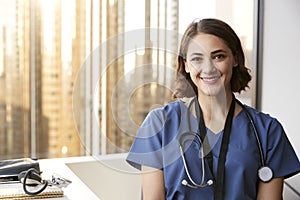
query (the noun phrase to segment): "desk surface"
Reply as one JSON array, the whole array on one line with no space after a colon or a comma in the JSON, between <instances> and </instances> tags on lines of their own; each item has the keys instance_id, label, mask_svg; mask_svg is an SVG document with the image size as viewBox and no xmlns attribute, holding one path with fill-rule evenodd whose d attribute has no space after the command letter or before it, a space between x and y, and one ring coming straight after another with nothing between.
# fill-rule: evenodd
<instances>
[{"instance_id":1,"label":"desk surface","mask_svg":"<svg viewBox=\"0 0 300 200\"><path fill-rule=\"evenodd\" d=\"M73 172L65 163L80 162L91 159L88 157L81 157L79 158L66 158L50 159L40 160L40 167L41 171L43 171L42 175L44 179L50 179L53 173L57 173L63 177L68 179L72 181L72 183L65 188L63 188L65 194L64 198L60 198L60 199L71 200L84 199L95 200L99 200L99 198L93 193L89 187L87 187L85 183L81 181L77 175L73 173Z\"/></svg>"},{"instance_id":2,"label":"desk surface","mask_svg":"<svg viewBox=\"0 0 300 200\"><path fill-rule=\"evenodd\" d=\"M84 157L64 158L40 160L40 167L43 172L42 176L45 179L49 179L53 173L59 174L59 175L72 181L70 185L65 188L63 188L65 196L63 199L77 200L78 199L87 199L92 200L96 199L107 200L117 200L121 199L140 200L141 192L141 180L140 171L133 168L126 163L125 160L127 154L113 154L94 157Z\"/></svg>"}]
</instances>

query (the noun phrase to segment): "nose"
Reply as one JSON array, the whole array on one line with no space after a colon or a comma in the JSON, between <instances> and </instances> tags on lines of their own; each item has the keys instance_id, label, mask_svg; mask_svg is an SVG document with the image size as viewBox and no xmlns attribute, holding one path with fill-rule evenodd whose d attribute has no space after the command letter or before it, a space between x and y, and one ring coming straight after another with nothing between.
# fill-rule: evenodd
<instances>
[{"instance_id":1,"label":"nose","mask_svg":"<svg viewBox=\"0 0 300 200\"><path fill-rule=\"evenodd\" d=\"M207 58L209 59L205 59L205 60L202 67L202 72L206 74L210 74L216 70L216 68L214 64L214 63L211 58Z\"/></svg>"}]
</instances>

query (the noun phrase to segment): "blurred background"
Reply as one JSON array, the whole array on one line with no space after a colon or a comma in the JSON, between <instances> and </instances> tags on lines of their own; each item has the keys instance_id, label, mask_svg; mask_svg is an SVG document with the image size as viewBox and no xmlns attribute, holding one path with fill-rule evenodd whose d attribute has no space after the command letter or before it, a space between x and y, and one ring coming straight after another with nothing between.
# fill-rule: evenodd
<instances>
[{"instance_id":1,"label":"blurred background","mask_svg":"<svg viewBox=\"0 0 300 200\"><path fill-rule=\"evenodd\" d=\"M250 89L240 95L240 99L252 106L256 107L256 87L257 15L257 1L225 0L108 0L0 0L0 159L6 159L24 157L51 158L119 153L128 151L138 127L144 119L150 109L172 101L171 97L174 80L175 60L180 38L188 24L197 18L217 17L229 23L241 38L246 55L246 64L251 70L253 78Z\"/></svg>"}]
</instances>

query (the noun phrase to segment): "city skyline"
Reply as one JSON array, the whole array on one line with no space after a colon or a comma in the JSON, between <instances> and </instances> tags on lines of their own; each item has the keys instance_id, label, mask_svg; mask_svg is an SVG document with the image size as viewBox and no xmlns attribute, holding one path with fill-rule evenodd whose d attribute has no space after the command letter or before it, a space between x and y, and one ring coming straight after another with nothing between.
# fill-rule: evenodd
<instances>
[{"instance_id":1,"label":"city skyline","mask_svg":"<svg viewBox=\"0 0 300 200\"><path fill-rule=\"evenodd\" d=\"M138 1L140 5L135 4L134 0L127 1L95 0L88 1L82 0L54 1L48 2L40 0L20 1L2 0L0 27L0 130L0 157L5 158L23 157L25 156L43 158L91 155L124 152L128 151L137 129L147 114L152 108L163 105L171 100L172 90L176 64L175 59L182 27L192 20L195 15L179 9L187 9L187 5L181 7L178 0L153 0ZM211 1L207 5L210 9L204 9L203 16L215 16L217 12L217 1ZM253 32L245 35L241 31L243 41L252 43ZM246 45L250 64L252 63L252 49ZM133 5L142 7L138 12L131 13L130 9ZM251 101L251 93L247 93L246 100ZM235 4L234 0L228 6ZM231 20L233 24L238 20ZM241 25L240 30L244 30Z\"/></svg>"}]
</instances>

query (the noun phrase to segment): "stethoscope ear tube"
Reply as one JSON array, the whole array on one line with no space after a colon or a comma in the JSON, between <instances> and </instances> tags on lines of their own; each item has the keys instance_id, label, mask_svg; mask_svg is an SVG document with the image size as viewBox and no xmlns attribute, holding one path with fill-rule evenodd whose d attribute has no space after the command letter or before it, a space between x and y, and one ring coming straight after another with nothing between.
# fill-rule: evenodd
<instances>
[{"instance_id":1,"label":"stethoscope ear tube","mask_svg":"<svg viewBox=\"0 0 300 200\"><path fill-rule=\"evenodd\" d=\"M190 136L196 137L200 144L200 147L201 157L204 158L204 154L202 144L201 139L196 133L190 132L184 132L179 138L179 146L182 159L186 173L188 177L188 178L192 184L192 185L188 183L184 178L182 181L182 185L190 187L195 189L201 187L205 187L213 184L213 182L212 180L208 180L206 184L204 179L205 177L205 170L204 161L202 161L202 167L201 165L202 171L202 176L201 183L199 184L194 181L191 176L189 172L187 164L185 159L183 147L184 145L183 140L183 136L188 135L192 135Z\"/></svg>"}]
</instances>

